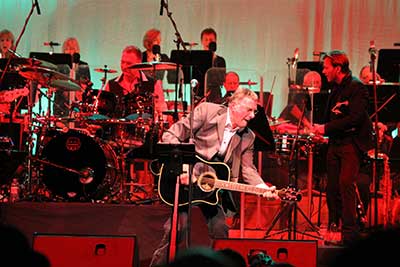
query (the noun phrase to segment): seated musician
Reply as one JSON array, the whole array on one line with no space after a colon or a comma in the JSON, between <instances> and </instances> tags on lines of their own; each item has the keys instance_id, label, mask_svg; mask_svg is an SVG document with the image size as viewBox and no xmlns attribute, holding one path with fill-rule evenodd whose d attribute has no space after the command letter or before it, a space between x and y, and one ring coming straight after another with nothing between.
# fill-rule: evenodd
<instances>
[{"instance_id":1,"label":"seated musician","mask_svg":"<svg viewBox=\"0 0 400 267\"><path fill-rule=\"evenodd\" d=\"M310 115L311 104L308 90L309 91L313 90L314 92L317 88L321 89L321 77L318 72L312 71L308 71L305 75L303 79L303 84L301 90L293 89L298 91L294 93L292 98L284 109L279 116L279 120L286 120L289 122L280 124L276 127L276 131L280 133L290 133L288 134L306 133L311 128ZM299 126L298 124L301 118L301 123Z\"/></svg>"},{"instance_id":2,"label":"seated musician","mask_svg":"<svg viewBox=\"0 0 400 267\"><path fill-rule=\"evenodd\" d=\"M162 88L156 83L155 85L153 79L143 74L143 72L134 68L129 68L142 62L142 52L135 46L131 45L124 48L121 58L120 65L122 73L121 75L108 81L105 85L104 90L115 94L120 99L118 105L125 105L124 100L127 99L133 105L129 107L118 107L124 109L117 111L117 116L124 117L128 116L134 113L153 113L153 106L154 108L154 119L158 119L167 108Z\"/></svg>"},{"instance_id":3,"label":"seated musician","mask_svg":"<svg viewBox=\"0 0 400 267\"><path fill-rule=\"evenodd\" d=\"M12 32L6 29L5 29L0 32L0 58L8 58L13 54L8 50L10 49L14 49L14 36ZM11 107L9 102L4 101L4 102L0 100L0 115L10 114L10 109Z\"/></svg>"},{"instance_id":4,"label":"seated musician","mask_svg":"<svg viewBox=\"0 0 400 267\"><path fill-rule=\"evenodd\" d=\"M70 54L72 58L72 62L76 64L72 70L68 64L62 64L58 65L58 71L77 81L81 85L82 89L81 91L72 91L72 92L61 90L56 90L55 94L54 107L54 115L65 116L69 116L70 105L75 102L82 102L82 94L85 90L90 88L91 84L90 69L88 63L80 60L80 46L78 40L74 37L68 37L64 42L62 48L62 53L66 54Z\"/></svg>"},{"instance_id":5,"label":"seated musician","mask_svg":"<svg viewBox=\"0 0 400 267\"><path fill-rule=\"evenodd\" d=\"M152 29L148 30L145 34L143 38L143 45L146 50L142 52L142 62L150 62L154 61L161 62L168 62L170 61L168 55L161 53L161 47L160 49L161 41L161 32L157 29Z\"/></svg>"},{"instance_id":6,"label":"seated musician","mask_svg":"<svg viewBox=\"0 0 400 267\"><path fill-rule=\"evenodd\" d=\"M371 69L370 65L364 65L361 69L359 75L360 80L365 84L372 84L373 80ZM376 79L377 83L384 83L385 81L386 80L382 79L378 73L376 73Z\"/></svg>"}]
</instances>

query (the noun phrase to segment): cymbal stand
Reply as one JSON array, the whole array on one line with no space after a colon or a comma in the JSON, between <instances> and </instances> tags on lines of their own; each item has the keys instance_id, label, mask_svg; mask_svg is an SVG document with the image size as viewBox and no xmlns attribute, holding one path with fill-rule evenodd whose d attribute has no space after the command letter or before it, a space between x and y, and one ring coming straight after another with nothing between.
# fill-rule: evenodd
<instances>
[{"instance_id":1,"label":"cymbal stand","mask_svg":"<svg viewBox=\"0 0 400 267\"><path fill-rule=\"evenodd\" d=\"M301 234L322 240L323 238L319 231L319 228L313 224L311 220L311 215L309 218L300 207L298 207L297 201L284 201L284 206L280 208L279 212L277 213L272 222L266 233L264 238L268 238L272 235L269 234L275 225L279 220L283 216L287 214L288 211L288 224L287 228L279 232L280 233L287 231L288 233L288 240L297 240L297 216L298 212L300 213L310 227L311 230L317 233L317 236L303 232ZM298 138L301 124L303 120L305 112L306 106L306 101L304 101L302 108L302 113L299 119L297 127L297 133L293 142L293 146L290 153L289 162L290 165L295 164L294 167L295 176L294 181L294 186L297 188L299 156L299 151ZM311 156L309 153L309 158L308 165L309 163L308 177L308 181L311 176L311 181L308 185L309 190L308 195L312 194L312 161L310 158L312 159L313 154L311 148ZM311 191L310 189L310 185L311 183ZM295 159L293 160L294 155ZM291 169L291 166L288 167Z\"/></svg>"},{"instance_id":2,"label":"cymbal stand","mask_svg":"<svg viewBox=\"0 0 400 267\"><path fill-rule=\"evenodd\" d=\"M33 104L34 86L34 82L32 79L30 82L30 91L27 97L28 103L28 108L27 112L28 120L28 128L27 145L28 153L26 163L26 176L27 174L26 180L28 184L27 191L31 198L34 194L33 189L32 169L33 155L34 157L33 148L34 144L33 135Z\"/></svg>"}]
</instances>

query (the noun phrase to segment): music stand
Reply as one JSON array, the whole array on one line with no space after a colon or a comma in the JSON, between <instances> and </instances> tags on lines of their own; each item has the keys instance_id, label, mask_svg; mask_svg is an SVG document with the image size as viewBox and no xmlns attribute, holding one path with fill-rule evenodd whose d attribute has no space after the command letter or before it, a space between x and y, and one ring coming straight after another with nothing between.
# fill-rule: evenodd
<instances>
[{"instance_id":1,"label":"music stand","mask_svg":"<svg viewBox=\"0 0 400 267\"><path fill-rule=\"evenodd\" d=\"M213 56L212 51L200 50L172 50L170 60L175 63L182 65L182 69L184 76L184 84L190 84L191 79L196 79L199 83L199 85L196 92L196 96L203 97L204 93L204 81L205 75L208 69L212 67L212 62ZM169 83L175 83L176 81L175 72L168 72L167 79Z\"/></svg>"},{"instance_id":2,"label":"music stand","mask_svg":"<svg viewBox=\"0 0 400 267\"><path fill-rule=\"evenodd\" d=\"M178 215L179 197L179 193L180 181L179 176L182 172L182 168L183 164L194 164L196 160L195 155L195 145L188 143L176 144L162 143L157 144L155 149L156 153L159 157L159 161L164 164L170 164L170 173L168 173L170 177L176 177L174 197L173 213L172 217L170 237L169 257L167 258L171 261L175 256L177 247L176 243L178 226ZM189 180L191 180L190 173L189 174ZM189 194L191 194L191 190L189 190Z\"/></svg>"},{"instance_id":3,"label":"music stand","mask_svg":"<svg viewBox=\"0 0 400 267\"><path fill-rule=\"evenodd\" d=\"M70 54L58 53L35 52L30 52L30 53L29 57L37 59L42 60L58 65L65 64L69 65L70 68L72 68L73 58Z\"/></svg>"},{"instance_id":4,"label":"music stand","mask_svg":"<svg viewBox=\"0 0 400 267\"><path fill-rule=\"evenodd\" d=\"M400 49L380 49L378 55L377 72L385 81L386 82L400 82Z\"/></svg>"}]
</instances>

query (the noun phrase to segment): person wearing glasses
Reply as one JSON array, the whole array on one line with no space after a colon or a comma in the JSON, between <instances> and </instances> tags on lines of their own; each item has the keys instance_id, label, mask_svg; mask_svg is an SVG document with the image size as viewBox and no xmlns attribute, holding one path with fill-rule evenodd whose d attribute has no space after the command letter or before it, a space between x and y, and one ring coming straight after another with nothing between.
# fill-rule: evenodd
<instances>
[{"instance_id":1,"label":"person wearing glasses","mask_svg":"<svg viewBox=\"0 0 400 267\"><path fill-rule=\"evenodd\" d=\"M324 118L325 124L315 124L312 132L329 137L327 156L327 187L326 191L328 210L328 217L330 228L334 229L341 226L342 238L340 245L347 245L359 236L359 227L357 223L357 209L356 205L357 201L356 184L359 178L362 160L368 150L373 148L372 129L372 123L368 115L368 91L366 87L357 77L353 76L349 66L349 60L345 52L338 50L333 50L326 55L323 60L323 73L331 86L331 92L329 96Z\"/></svg>"},{"instance_id":2,"label":"person wearing glasses","mask_svg":"<svg viewBox=\"0 0 400 267\"><path fill-rule=\"evenodd\" d=\"M226 163L231 170L230 181L238 182L240 177L245 183L265 189L264 196L269 199L277 199L276 187L267 185L258 173L253 160L255 134L248 127L248 122L256 115L258 96L249 89L239 89L231 96L228 106L205 102L198 105L194 110L192 114L179 120L162 134L162 143L180 144L189 142L192 124L192 129L196 154L207 161L217 161ZM228 227L225 222L225 214L221 204L213 205L203 203L198 205L206 220L210 239L223 238L228 238ZM164 225L165 233L159 246L155 251L150 266L158 266L166 263L167 259L171 226L171 217ZM183 242L187 229L187 209L185 205L179 208L179 232L177 236L179 242ZM179 178L182 185L188 185L189 178L187 173L182 173ZM198 177L194 168L192 180ZM184 163L183 170L188 168Z\"/></svg>"}]
</instances>

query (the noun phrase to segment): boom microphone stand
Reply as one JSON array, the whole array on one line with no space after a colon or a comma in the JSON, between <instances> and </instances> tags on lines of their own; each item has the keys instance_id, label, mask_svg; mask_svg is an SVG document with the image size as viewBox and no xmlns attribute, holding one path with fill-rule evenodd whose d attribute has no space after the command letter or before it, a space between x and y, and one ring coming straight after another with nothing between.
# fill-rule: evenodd
<instances>
[{"instance_id":1,"label":"boom microphone stand","mask_svg":"<svg viewBox=\"0 0 400 267\"><path fill-rule=\"evenodd\" d=\"M186 52L187 51L186 44L189 44L186 42L184 42L177 28L177 26L173 18L172 17L172 12L170 12L168 7L168 3L163 0L161 2L160 16L164 13L162 12L163 8L165 8L167 12L167 16L168 16L175 30L175 35L177 39L173 41L176 43L177 49L179 52L181 44L183 48ZM181 86L178 85L180 85L179 68L179 64L177 64L176 69L175 91L175 95L174 108L173 119L175 123L179 118L178 113L178 94L180 98L181 96L182 98Z\"/></svg>"},{"instance_id":2,"label":"boom microphone stand","mask_svg":"<svg viewBox=\"0 0 400 267\"><path fill-rule=\"evenodd\" d=\"M169 258L168 256L169 263L174 259L177 247L176 245L176 241L178 226L178 217L179 195L179 188L180 182L179 175L177 175L176 178L175 197L172 220L170 239ZM189 199L187 229L187 245L189 248L191 241L191 214L192 188L192 164L191 164L188 171L189 181ZM178 52L181 44L185 51L187 51L185 44L178 30L175 22L172 17L172 12L169 12L168 3L163 0L161 2L160 16L164 7L167 11L167 15L172 23L175 30L175 34L178 40L174 40L177 46ZM175 123L179 119L178 112L178 98L179 64L177 64L176 69L175 92L174 113L173 118ZM192 143L193 139L193 134L192 130L193 122L193 112L194 98L193 89L198 86L198 80L191 80L191 97L190 132L190 139L189 143ZM179 167L185 162L181 161ZM179 96L182 94L179 92Z\"/></svg>"}]
</instances>

